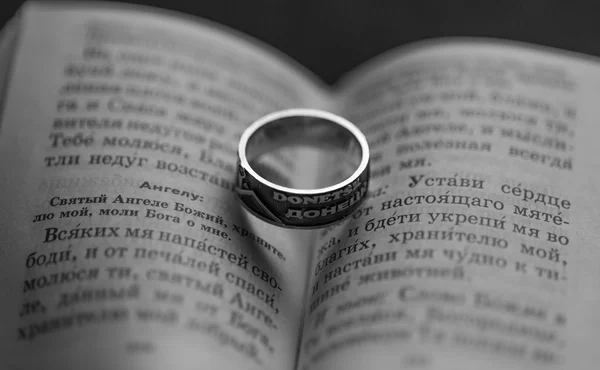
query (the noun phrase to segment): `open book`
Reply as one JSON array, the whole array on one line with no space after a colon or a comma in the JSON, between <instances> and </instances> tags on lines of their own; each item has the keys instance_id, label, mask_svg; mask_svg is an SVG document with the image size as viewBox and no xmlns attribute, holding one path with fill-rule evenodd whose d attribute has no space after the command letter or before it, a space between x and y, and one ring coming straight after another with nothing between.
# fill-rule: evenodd
<instances>
[{"instance_id":1,"label":"open book","mask_svg":"<svg viewBox=\"0 0 600 370\"><path fill-rule=\"evenodd\" d=\"M585 56L496 40L446 39L424 42L387 53L344 77L333 89L284 56L238 33L205 21L143 8L98 4L28 3L4 30L0 44L3 107L0 134L0 369L597 369L600 337L599 172L600 63ZM350 119L366 134L371 150L371 181L367 203L342 225L311 231L291 231L262 223L243 211L234 193L237 142L245 127L264 114L283 108L320 108ZM293 156L280 158L287 170L314 180L336 166L326 157L309 163Z\"/></svg>"}]
</instances>

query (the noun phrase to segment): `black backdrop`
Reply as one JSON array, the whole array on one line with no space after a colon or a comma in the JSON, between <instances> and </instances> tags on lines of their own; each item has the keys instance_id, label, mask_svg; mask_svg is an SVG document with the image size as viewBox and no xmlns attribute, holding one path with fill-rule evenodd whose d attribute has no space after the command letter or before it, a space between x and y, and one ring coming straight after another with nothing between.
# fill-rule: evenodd
<instances>
[{"instance_id":1,"label":"black backdrop","mask_svg":"<svg viewBox=\"0 0 600 370\"><path fill-rule=\"evenodd\" d=\"M393 47L420 39L443 36L481 36L526 41L600 56L600 2L594 1L543 0L465 1L437 1L319 0L211 0L133 1L129 3L151 5L200 16L230 26L264 41L283 51L322 77L326 82L333 83L344 73L361 62ZM2 24L14 14L23 0L0 0L0 11Z\"/></svg>"}]
</instances>

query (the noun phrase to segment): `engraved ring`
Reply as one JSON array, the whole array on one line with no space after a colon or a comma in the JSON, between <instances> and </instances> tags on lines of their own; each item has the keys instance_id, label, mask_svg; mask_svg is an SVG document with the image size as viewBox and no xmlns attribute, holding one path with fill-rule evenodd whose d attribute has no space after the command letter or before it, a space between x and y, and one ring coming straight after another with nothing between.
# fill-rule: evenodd
<instances>
[{"instance_id":1,"label":"engraved ring","mask_svg":"<svg viewBox=\"0 0 600 370\"><path fill-rule=\"evenodd\" d=\"M313 109L289 109L269 114L252 123L242 134L238 150L238 176L236 186L237 194L243 206L255 216L267 222L283 227L305 229L322 227L338 223L351 215L366 200L369 182L369 150L366 138L358 128L346 119L329 112Z\"/></svg>"}]
</instances>

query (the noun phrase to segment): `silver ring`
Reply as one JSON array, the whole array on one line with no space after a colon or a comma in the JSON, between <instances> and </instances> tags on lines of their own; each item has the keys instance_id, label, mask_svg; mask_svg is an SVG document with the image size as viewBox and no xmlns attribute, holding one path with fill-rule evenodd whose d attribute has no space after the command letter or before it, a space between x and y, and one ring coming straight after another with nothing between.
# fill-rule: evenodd
<instances>
[{"instance_id":1,"label":"silver ring","mask_svg":"<svg viewBox=\"0 0 600 370\"><path fill-rule=\"evenodd\" d=\"M255 216L269 223L289 228L319 228L337 223L351 215L366 199L369 182L369 148L366 138L358 128L346 119L328 112L312 109L289 109L269 114L252 123L241 136L238 151L238 166L237 193L242 205ZM306 172L300 171L299 167L313 167L312 175L317 171L313 168L327 162L331 164L316 179L319 183L308 187L303 181L309 177ZM311 157L325 159L316 163Z\"/></svg>"}]
</instances>

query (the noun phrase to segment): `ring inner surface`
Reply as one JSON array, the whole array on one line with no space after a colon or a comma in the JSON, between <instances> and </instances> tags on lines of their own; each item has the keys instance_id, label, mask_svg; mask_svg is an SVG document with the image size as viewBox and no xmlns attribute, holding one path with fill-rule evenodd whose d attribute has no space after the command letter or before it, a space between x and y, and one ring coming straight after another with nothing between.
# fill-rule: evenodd
<instances>
[{"instance_id":1,"label":"ring inner surface","mask_svg":"<svg viewBox=\"0 0 600 370\"><path fill-rule=\"evenodd\" d=\"M349 178L359 167L362 157L362 150L359 142L353 133L341 125L333 121L319 117L294 116L281 118L270 122L258 128L248 140L246 147L246 157L250 166L258 175L271 182L281 186L297 189L315 189L335 185Z\"/></svg>"}]
</instances>

